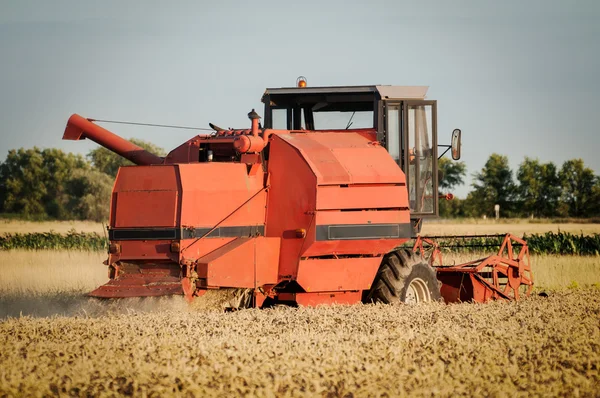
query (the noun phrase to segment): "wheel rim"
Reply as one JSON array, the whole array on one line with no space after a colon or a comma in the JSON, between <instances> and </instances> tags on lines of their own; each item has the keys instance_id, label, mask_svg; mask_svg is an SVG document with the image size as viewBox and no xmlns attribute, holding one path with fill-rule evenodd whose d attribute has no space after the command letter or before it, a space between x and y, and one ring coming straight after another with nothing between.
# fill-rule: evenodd
<instances>
[{"instance_id":1,"label":"wheel rim","mask_svg":"<svg viewBox=\"0 0 600 398\"><path fill-rule=\"evenodd\" d=\"M427 302L431 301L431 294L428 287L426 282L420 278L414 278L410 283L407 289L405 300L405 303L410 304L415 304L423 302Z\"/></svg>"}]
</instances>

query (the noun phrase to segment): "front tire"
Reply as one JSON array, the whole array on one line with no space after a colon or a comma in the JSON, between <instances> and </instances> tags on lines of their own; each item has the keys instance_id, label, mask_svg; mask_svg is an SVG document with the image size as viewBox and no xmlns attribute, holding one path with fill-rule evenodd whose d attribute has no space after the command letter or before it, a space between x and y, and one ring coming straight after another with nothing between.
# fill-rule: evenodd
<instances>
[{"instance_id":1,"label":"front tire","mask_svg":"<svg viewBox=\"0 0 600 398\"><path fill-rule=\"evenodd\" d=\"M441 296L435 270L419 256L410 250L406 249L400 249L385 255L371 288L366 295L365 302L379 302L387 304L400 303L414 304L422 302L439 301Z\"/></svg>"}]
</instances>

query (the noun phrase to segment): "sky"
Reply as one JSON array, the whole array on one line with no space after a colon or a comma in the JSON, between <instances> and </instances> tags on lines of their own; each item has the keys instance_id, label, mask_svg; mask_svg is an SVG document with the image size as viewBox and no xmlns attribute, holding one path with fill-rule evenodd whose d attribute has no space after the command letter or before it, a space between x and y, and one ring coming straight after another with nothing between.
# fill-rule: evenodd
<instances>
[{"instance_id":1,"label":"sky","mask_svg":"<svg viewBox=\"0 0 600 398\"><path fill-rule=\"evenodd\" d=\"M73 112L89 118L207 127L209 122L228 127L249 127L247 113L253 108L262 113L260 99L266 87L292 87L299 75L306 76L310 86L365 85L429 85L428 99L437 99L439 143L449 143L453 128L463 129L462 159L468 167L467 183L454 192L463 198L470 189L471 175L481 169L492 152L507 155L514 171L526 156L560 165L566 160L578 158L600 175L600 26L600 1L511 0L347 1L147 1L0 1L0 161L14 148L54 147L84 155L96 146L93 142L61 141L67 119ZM126 138L140 138L170 150L195 135L193 131L107 125L103 126Z\"/></svg>"}]
</instances>

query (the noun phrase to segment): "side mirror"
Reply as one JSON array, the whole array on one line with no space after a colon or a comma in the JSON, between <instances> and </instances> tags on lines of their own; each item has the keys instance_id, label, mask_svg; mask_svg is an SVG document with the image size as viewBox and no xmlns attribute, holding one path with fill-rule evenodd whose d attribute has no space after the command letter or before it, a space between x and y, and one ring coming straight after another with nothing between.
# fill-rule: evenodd
<instances>
[{"instance_id":1,"label":"side mirror","mask_svg":"<svg viewBox=\"0 0 600 398\"><path fill-rule=\"evenodd\" d=\"M454 129L452 133L451 144L451 151L452 159L455 160L459 160L461 156L461 130L459 129Z\"/></svg>"}]
</instances>

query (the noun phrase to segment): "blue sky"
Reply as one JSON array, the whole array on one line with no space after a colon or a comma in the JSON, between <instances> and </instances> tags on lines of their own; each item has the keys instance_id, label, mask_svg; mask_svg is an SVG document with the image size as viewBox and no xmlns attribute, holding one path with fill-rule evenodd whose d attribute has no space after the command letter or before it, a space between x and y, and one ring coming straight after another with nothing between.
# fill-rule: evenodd
<instances>
[{"instance_id":1,"label":"blue sky","mask_svg":"<svg viewBox=\"0 0 600 398\"><path fill-rule=\"evenodd\" d=\"M4 159L8 150L20 147L54 147L85 154L96 145L90 142L61 142L66 119L73 113L94 118L206 127L209 121L224 126L247 127L247 112L252 108L262 109L260 99L265 87L293 86L298 75L305 75L312 86L379 84L430 86L428 98L438 100L438 130L442 141L448 141L453 127L463 129L463 157L470 174L479 171L492 151L508 156L514 170L526 155L559 164L568 159L583 158L587 165L600 174L600 119L600 2L594 1L348 1L157 2L7 1L0 1L0 159ZM124 137L143 138L169 150L191 137L194 132L110 125L110 129ZM456 190L461 197L469 190L467 185Z\"/></svg>"}]
</instances>

